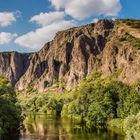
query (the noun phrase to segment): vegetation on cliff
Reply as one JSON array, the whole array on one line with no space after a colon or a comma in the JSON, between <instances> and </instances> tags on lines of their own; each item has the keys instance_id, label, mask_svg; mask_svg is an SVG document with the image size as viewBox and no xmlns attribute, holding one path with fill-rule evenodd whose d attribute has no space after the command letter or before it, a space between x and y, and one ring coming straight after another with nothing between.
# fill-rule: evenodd
<instances>
[{"instance_id":1,"label":"vegetation on cliff","mask_svg":"<svg viewBox=\"0 0 140 140\"><path fill-rule=\"evenodd\" d=\"M126 32L124 36L123 34L123 37L119 38L119 41L124 42L124 41L128 41L132 46L138 50L140 49L140 38L133 37L133 36Z\"/></svg>"},{"instance_id":2,"label":"vegetation on cliff","mask_svg":"<svg viewBox=\"0 0 140 140\"><path fill-rule=\"evenodd\" d=\"M0 53L0 74L6 76L15 87L19 90L26 90L30 92L34 90L38 90L39 92L43 92L54 85L57 82L67 90L71 89L79 83L81 79L94 71L98 70L102 71L103 75L107 76L112 74L115 69L123 69L123 71L119 78L120 81L129 83L133 83L140 79L139 63L140 61L140 27L139 29L140 21L138 20L113 20L102 19L97 22L78 27L76 27L63 31L58 32L53 40L45 44L43 48L38 52L26 54L22 54L17 52L12 52ZM136 76L134 76L134 71L135 73Z\"/></svg>"},{"instance_id":3,"label":"vegetation on cliff","mask_svg":"<svg viewBox=\"0 0 140 140\"><path fill-rule=\"evenodd\" d=\"M127 24L129 26L133 28L135 28L139 29L140 27L140 20L132 19L126 19L122 21Z\"/></svg>"}]
</instances>

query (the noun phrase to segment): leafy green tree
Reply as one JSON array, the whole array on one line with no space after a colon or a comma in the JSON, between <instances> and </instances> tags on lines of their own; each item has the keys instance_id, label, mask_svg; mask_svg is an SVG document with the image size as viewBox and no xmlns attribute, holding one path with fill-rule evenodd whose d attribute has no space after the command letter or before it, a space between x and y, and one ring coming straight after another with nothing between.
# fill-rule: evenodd
<instances>
[{"instance_id":1,"label":"leafy green tree","mask_svg":"<svg viewBox=\"0 0 140 140\"><path fill-rule=\"evenodd\" d=\"M101 84L97 85L96 85L94 90L90 98L90 103L88 111L87 120L92 123L98 125L102 125L106 123L108 119L114 118L116 115L116 103L115 99L116 100L115 96L110 90L109 86L99 85Z\"/></svg>"},{"instance_id":2,"label":"leafy green tree","mask_svg":"<svg viewBox=\"0 0 140 140\"><path fill-rule=\"evenodd\" d=\"M19 135L19 131L22 125L23 116L22 118L21 114L21 109L18 104L17 106L16 94L13 87L11 85L6 78L2 77L0 77L0 136L1 134L4 138L9 136L11 138Z\"/></svg>"},{"instance_id":3,"label":"leafy green tree","mask_svg":"<svg viewBox=\"0 0 140 140\"><path fill-rule=\"evenodd\" d=\"M63 106L63 101L61 100L57 100L54 98L50 98L48 102L47 107L52 110L55 111L55 115L59 117L60 115L61 117L61 113Z\"/></svg>"}]
</instances>

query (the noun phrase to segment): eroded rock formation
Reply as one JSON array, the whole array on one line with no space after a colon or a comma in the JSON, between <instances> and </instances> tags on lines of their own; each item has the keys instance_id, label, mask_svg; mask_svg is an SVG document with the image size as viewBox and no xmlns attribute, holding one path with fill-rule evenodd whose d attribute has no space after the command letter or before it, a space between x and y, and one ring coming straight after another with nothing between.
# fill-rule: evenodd
<instances>
[{"instance_id":1,"label":"eroded rock formation","mask_svg":"<svg viewBox=\"0 0 140 140\"><path fill-rule=\"evenodd\" d=\"M84 26L72 28L67 30L58 32L55 37L51 42L46 43L42 49L38 52L31 54L22 54L14 52L8 53L0 53L0 74L8 77L11 82L17 89L21 90L31 86L35 88L40 91L43 91L54 84L58 82L61 86L63 85L66 89L70 89L78 83L79 83L81 79L94 71L101 71L105 75L109 75L114 72L114 70L121 69L122 71L119 77L119 79L125 82L133 83L140 80L140 50L134 48L132 43L128 40L122 41L119 40L129 32L134 34L134 30L129 27L122 22L118 20L114 21L106 20L101 20L95 24L89 24Z\"/></svg>"}]
</instances>

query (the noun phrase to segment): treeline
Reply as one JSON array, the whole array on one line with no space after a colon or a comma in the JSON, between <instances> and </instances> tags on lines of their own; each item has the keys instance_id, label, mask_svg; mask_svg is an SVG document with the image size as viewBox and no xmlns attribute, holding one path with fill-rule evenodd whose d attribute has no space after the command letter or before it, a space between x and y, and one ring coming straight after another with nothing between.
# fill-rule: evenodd
<instances>
[{"instance_id":1,"label":"treeline","mask_svg":"<svg viewBox=\"0 0 140 140\"><path fill-rule=\"evenodd\" d=\"M80 118L81 122L91 127L107 126L111 120L117 119L122 120L128 119L132 115L137 115L138 112L139 114L140 108L140 94L133 85L133 87L127 84L121 83L123 82L118 81L112 76L103 79L101 73L96 72L85 79L74 89L73 90L60 95L56 95L55 93L55 96L49 94L45 94L37 96L25 101L21 101L21 103L22 107L26 110L41 112L43 111L46 112L50 110L51 109L52 110L57 114L65 115L67 116L76 117ZM125 128L124 127L126 123L123 123L121 127ZM132 135L134 135L133 132Z\"/></svg>"},{"instance_id":2,"label":"treeline","mask_svg":"<svg viewBox=\"0 0 140 140\"><path fill-rule=\"evenodd\" d=\"M58 96L55 97L55 96L48 94L44 94L36 96L35 96L29 99L23 99L25 100L21 99L21 101L19 98L19 102L21 106L22 110L26 112L27 111L35 113L37 112L51 114L55 114L57 116L61 116L61 112L64 104L64 101L63 100L58 98Z\"/></svg>"},{"instance_id":3,"label":"treeline","mask_svg":"<svg viewBox=\"0 0 140 140\"><path fill-rule=\"evenodd\" d=\"M21 109L19 105L17 103L16 94L14 90L14 89L6 78L2 77L0 77L0 139L4 140L8 139L12 140L12 139L16 140L20 133L20 129L22 125L23 117L21 115Z\"/></svg>"}]
</instances>

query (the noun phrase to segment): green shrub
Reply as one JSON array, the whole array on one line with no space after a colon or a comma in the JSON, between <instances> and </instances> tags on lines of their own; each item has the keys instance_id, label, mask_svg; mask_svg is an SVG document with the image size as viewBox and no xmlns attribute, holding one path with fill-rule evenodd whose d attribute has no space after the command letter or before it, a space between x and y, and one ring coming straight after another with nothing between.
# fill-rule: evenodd
<instances>
[{"instance_id":1,"label":"green shrub","mask_svg":"<svg viewBox=\"0 0 140 140\"><path fill-rule=\"evenodd\" d=\"M140 113L136 114L138 115L132 115L126 118L124 122L124 129L126 133L126 139L129 140L139 140L140 136Z\"/></svg>"},{"instance_id":2,"label":"green shrub","mask_svg":"<svg viewBox=\"0 0 140 140\"><path fill-rule=\"evenodd\" d=\"M0 135L6 139L7 137L10 138L14 137L19 135L19 131L22 125L23 117L21 115L21 109L19 105L17 103L16 94L14 90L14 89L6 78L2 77L0 77Z\"/></svg>"},{"instance_id":3,"label":"green shrub","mask_svg":"<svg viewBox=\"0 0 140 140\"><path fill-rule=\"evenodd\" d=\"M119 41L124 42L122 41L126 41L130 42L131 45L135 48L139 50L140 48L140 39L133 36L128 33L127 32L124 36L119 38Z\"/></svg>"}]
</instances>

